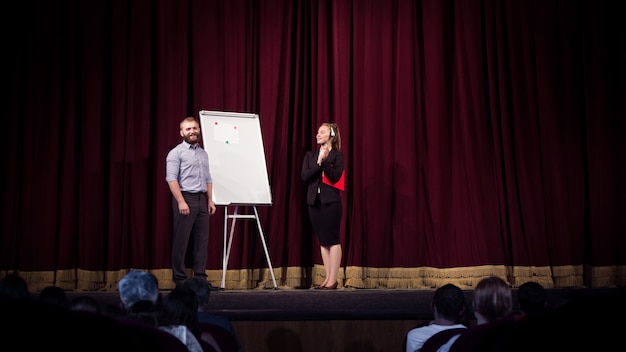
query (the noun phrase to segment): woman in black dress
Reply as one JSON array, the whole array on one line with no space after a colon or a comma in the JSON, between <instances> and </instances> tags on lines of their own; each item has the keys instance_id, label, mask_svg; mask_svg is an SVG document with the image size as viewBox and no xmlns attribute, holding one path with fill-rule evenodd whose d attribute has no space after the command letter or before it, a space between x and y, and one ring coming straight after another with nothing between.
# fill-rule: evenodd
<instances>
[{"instance_id":1,"label":"woman in black dress","mask_svg":"<svg viewBox=\"0 0 626 352\"><path fill-rule=\"evenodd\" d=\"M341 150L341 139L338 127L335 123L323 123L317 131L316 140L319 150L306 152L302 167L301 177L307 184L307 200L309 216L315 233L320 243L320 250L325 272L325 279L318 289L332 290L337 288L338 282L337 276L342 257L342 250L340 240L340 227L342 216L342 202L340 192L343 188L344 160Z\"/></svg>"}]
</instances>

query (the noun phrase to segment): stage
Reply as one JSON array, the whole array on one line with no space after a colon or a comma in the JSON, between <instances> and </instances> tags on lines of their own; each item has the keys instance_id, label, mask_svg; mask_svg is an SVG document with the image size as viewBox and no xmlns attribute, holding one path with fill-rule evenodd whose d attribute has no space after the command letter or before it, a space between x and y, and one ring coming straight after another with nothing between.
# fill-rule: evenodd
<instances>
[{"instance_id":1,"label":"stage","mask_svg":"<svg viewBox=\"0 0 626 352\"><path fill-rule=\"evenodd\" d=\"M228 317L233 321L302 320L334 320L338 319L359 320L427 320L432 319L430 304L435 289L358 289L344 288L330 291L310 289L278 289L225 290L215 289L211 291L210 306L214 312ZM560 288L556 289L548 289L548 302L551 307L556 307L574 298L582 296L608 294L616 291L616 288ZM79 295L93 296L104 306L119 307L119 297L117 291L67 291L68 301ZM473 290L464 290L468 301L471 302ZM161 294L166 295L170 290L162 290ZM516 300L516 289L513 289L514 301Z\"/></svg>"}]
</instances>

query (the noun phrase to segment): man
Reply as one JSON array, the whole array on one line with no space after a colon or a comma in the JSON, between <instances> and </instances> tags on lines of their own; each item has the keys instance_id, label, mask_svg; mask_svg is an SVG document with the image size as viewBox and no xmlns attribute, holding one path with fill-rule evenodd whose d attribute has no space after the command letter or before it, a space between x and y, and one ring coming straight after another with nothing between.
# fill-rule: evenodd
<instances>
[{"instance_id":1,"label":"man","mask_svg":"<svg viewBox=\"0 0 626 352\"><path fill-rule=\"evenodd\" d=\"M431 309L435 318L427 325L415 328L409 331L407 335L405 348L406 352L413 352L420 351L427 339L440 332L445 330L456 331L467 328L461 323L464 319L466 301L462 290L455 285L449 283L438 288L435 292L431 305Z\"/></svg>"},{"instance_id":2,"label":"man","mask_svg":"<svg viewBox=\"0 0 626 352\"><path fill-rule=\"evenodd\" d=\"M206 278L206 271L207 251L209 235L209 215L214 214L216 210L212 197L212 178L210 172L208 153L199 145L200 137L200 127L198 121L193 117L186 117L180 124L180 135L184 140L169 152L166 158L166 180L172 194L173 228L172 259L173 280L177 286L181 285L187 278L185 271L185 258L190 238L193 238L192 252L193 262L193 276L197 277Z\"/></svg>"},{"instance_id":3,"label":"man","mask_svg":"<svg viewBox=\"0 0 626 352\"><path fill-rule=\"evenodd\" d=\"M547 304L547 294L545 289L540 283L529 281L519 286L517 296L520 313L519 317L531 314L537 314L546 310Z\"/></svg>"}]
</instances>

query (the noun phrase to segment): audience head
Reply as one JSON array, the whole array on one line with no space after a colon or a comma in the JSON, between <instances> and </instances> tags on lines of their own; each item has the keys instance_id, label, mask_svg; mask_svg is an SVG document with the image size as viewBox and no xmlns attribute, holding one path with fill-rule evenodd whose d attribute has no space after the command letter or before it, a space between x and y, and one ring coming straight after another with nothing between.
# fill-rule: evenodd
<instances>
[{"instance_id":1,"label":"audience head","mask_svg":"<svg viewBox=\"0 0 626 352\"><path fill-rule=\"evenodd\" d=\"M185 281L182 286L188 288L193 291L196 295L197 300L198 304L198 309L202 309L202 308L207 306L209 302L210 292L210 286L206 279L198 277L193 277L186 280Z\"/></svg>"},{"instance_id":2,"label":"audience head","mask_svg":"<svg viewBox=\"0 0 626 352\"><path fill-rule=\"evenodd\" d=\"M513 305L512 292L508 284L502 279L496 276L491 276L481 280L477 285L474 291L473 306L474 311L478 324L489 322L503 317L511 313Z\"/></svg>"},{"instance_id":3,"label":"audience head","mask_svg":"<svg viewBox=\"0 0 626 352\"><path fill-rule=\"evenodd\" d=\"M159 321L160 307L158 304L148 300L140 300L131 306L126 312L125 317L135 321L139 321L145 324L155 327L159 325Z\"/></svg>"},{"instance_id":4,"label":"audience head","mask_svg":"<svg viewBox=\"0 0 626 352\"><path fill-rule=\"evenodd\" d=\"M198 303L196 295L189 287L179 286L174 289L164 298L161 311L162 315L161 314L160 325L186 325L194 334L199 336L198 317Z\"/></svg>"},{"instance_id":5,"label":"audience head","mask_svg":"<svg viewBox=\"0 0 626 352\"><path fill-rule=\"evenodd\" d=\"M69 302L68 307L72 311L76 311L100 314L102 310L101 310L99 302L94 298L86 295L82 295L75 298Z\"/></svg>"},{"instance_id":6,"label":"audience head","mask_svg":"<svg viewBox=\"0 0 626 352\"><path fill-rule=\"evenodd\" d=\"M123 309L127 311L135 304L140 301L149 301L156 305L159 299L158 281L154 274L146 271L132 270L123 277L118 284L119 295Z\"/></svg>"},{"instance_id":7,"label":"audience head","mask_svg":"<svg viewBox=\"0 0 626 352\"><path fill-rule=\"evenodd\" d=\"M28 289L28 285L25 279L15 273L11 273L0 279L0 298L8 300L26 300L30 299L30 294Z\"/></svg>"},{"instance_id":8,"label":"audience head","mask_svg":"<svg viewBox=\"0 0 626 352\"><path fill-rule=\"evenodd\" d=\"M520 311L526 314L534 314L545 310L547 303L547 296L545 288L540 284L536 282L527 282L519 286L517 295Z\"/></svg>"},{"instance_id":9,"label":"audience head","mask_svg":"<svg viewBox=\"0 0 626 352\"><path fill-rule=\"evenodd\" d=\"M447 284L437 289L433 298L432 307L436 318L439 317L452 322L460 321L465 311L466 300L463 291L458 287L452 284Z\"/></svg>"},{"instance_id":10,"label":"audience head","mask_svg":"<svg viewBox=\"0 0 626 352\"><path fill-rule=\"evenodd\" d=\"M39 301L58 307L67 308L68 303L65 291L61 288L56 286L47 286L39 293L38 297Z\"/></svg>"}]
</instances>

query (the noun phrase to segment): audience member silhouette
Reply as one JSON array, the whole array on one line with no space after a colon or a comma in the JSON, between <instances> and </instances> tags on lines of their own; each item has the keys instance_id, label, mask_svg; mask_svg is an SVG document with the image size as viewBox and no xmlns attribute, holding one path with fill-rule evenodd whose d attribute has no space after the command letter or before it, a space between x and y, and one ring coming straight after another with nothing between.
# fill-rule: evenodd
<instances>
[{"instance_id":1,"label":"audience member silhouette","mask_svg":"<svg viewBox=\"0 0 626 352\"><path fill-rule=\"evenodd\" d=\"M0 309L0 324L3 336L14 339L23 336L27 336L15 341L19 348L8 348L30 351L56 350L71 351L82 351L86 349L85 341L91 341L98 344L87 349L102 351L111 351L116 350L123 346L125 350L142 351L143 345L129 331L112 319L98 314L88 314L71 310L40 298L41 294L35 297L29 294L27 282L22 278L14 274L10 275L0 280L0 290L2 297ZM43 298L47 298L49 293L57 290L44 290ZM56 293L49 296L57 297ZM102 338L104 332L107 338ZM154 348L153 352L159 351Z\"/></svg>"},{"instance_id":2,"label":"audience member silhouette","mask_svg":"<svg viewBox=\"0 0 626 352\"><path fill-rule=\"evenodd\" d=\"M175 336L186 345L190 352L203 352L204 350L200 342L202 333L199 328L197 315L198 305L195 293L187 287L178 286L168 294L163 300L161 312L159 319L159 328ZM207 342L215 343L215 349L219 350L215 341L211 341L210 336L207 336Z\"/></svg>"},{"instance_id":3,"label":"audience member silhouette","mask_svg":"<svg viewBox=\"0 0 626 352\"><path fill-rule=\"evenodd\" d=\"M439 348L439 352L456 351L476 350L477 346L484 340L486 335L494 331L494 326L499 326L495 323L501 320L513 321L513 316L512 312L513 304L513 300L512 291L509 285L502 279L496 276L490 276L479 281L475 288L472 303L472 305L476 319L476 326L468 328L467 330L456 335L451 338Z\"/></svg>"},{"instance_id":4,"label":"audience member silhouette","mask_svg":"<svg viewBox=\"0 0 626 352\"><path fill-rule=\"evenodd\" d=\"M510 286L502 279L496 276L492 276L483 279L478 283L474 291L473 304L474 313L478 325L493 321L509 315L512 311L513 303L512 292Z\"/></svg>"},{"instance_id":5,"label":"audience member silhouette","mask_svg":"<svg viewBox=\"0 0 626 352\"><path fill-rule=\"evenodd\" d=\"M198 277L193 277L188 279L183 283L183 287L186 287L192 290L196 295L198 306L198 323L202 325L209 324L223 328L226 332L232 335L232 339L236 345L235 349L240 351L240 344L230 320L226 317L212 313L209 304L211 286L204 278Z\"/></svg>"},{"instance_id":6,"label":"audience member silhouette","mask_svg":"<svg viewBox=\"0 0 626 352\"><path fill-rule=\"evenodd\" d=\"M9 301L20 300L30 300L31 298L26 280L17 274L15 273L9 273L0 280L0 297L3 301L5 300Z\"/></svg>"},{"instance_id":7,"label":"audience member silhouette","mask_svg":"<svg viewBox=\"0 0 626 352\"><path fill-rule=\"evenodd\" d=\"M160 296L158 288L158 280L151 272L136 270L131 270L118 282L118 290L123 311L128 311L135 304L140 301L149 301L156 305L160 301Z\"/></svg>"},{"instance_id":8,"label":"audience member silhouette","mask_svg":"<svg viewBox=\"0 0 626 352\"><path fill-rule=\"evenodd\" d=\"M118 284L120 303L124 317L134 321L138 321L150 326L157 327L161 300L158 288L158 281L154 274L146 271L132 270L123 277Z\"/></svg>"},{"instance_id":9,"label":"audience member silhouette","mask_svg":"<svg viewBox=\"0 0 626 352\"><path fill-rule=\"evenodd\" d=\"M46 287L39 292L38 299L39 301L65 309L68 307L68 302L65 290L57 286L52 285Z\"/></svg>"},{"instance_id":10,"label":"audience member silhouette","mask_svg":"<svg viewBox=\"0 0 626 352\"><path fill-rule=\"evenodd\" d=\"M93 297L88 295L80 295L69 301L68 305L68 309L71 311L83 312L95 314L102 314L102 310L99 301Z\"/></svg>"},{"instance_id":11,"label":"audience member silhouette","mask_svg":"<svg viewBox=\"0 0 626 352\"><path fill-rule=\"evenodd\" d=\"M506 334L500 334L490 351L524 352L529 351L600 351L615 350L617 346L623 346L624 324L620 322L621 317L626 316L626 287L616 289L580 290L581 294L575 292L566 303L551 305L544 312L527 314L523 319L515 320L513 328L505 330Z\"/></svg>"},{"instance_id":12,"label":"audience member silhouette","mask_svg":"<svg viewBox=\"0 0 626 352\"><path fill-rule=\"evenodd\" d=\"M159 322L161 310L161 306L158 304L148 300L140 300L134 304L126 310L124 316L128 319L135 321L137 321L152 327L159 327Z\"/></svg>"},{"instance_id":13,"label":"audience member silhouette","mask_svg":"<svg viewBox=\"0 0 626 352\"><path fill-rule=\"evenodd\" d=\"M150 350L154 349L172 352L177 351L188 351L187 346L179 339L168 332L161 329L159 325L162 311L162 303L161 296L158 289L158 280L154 274L146 271L132 270L121 279L118 285L120 300L120 304L123 314L118 320L131 331L133 331L146 345L146 350Z\"/></svg>"},{"instance_id":14,"label":"audience member silhouette","mask_svg":"<svg viewBox=\"0 0 626 352\"><path fill-rule=\"evenodd\" d=\"M418 327L411 330L407 333L405 352L413 352L420 351L425 342L428 338L441 331L451 329L467 328L462 322L466 304L465 296L462 290L458 287L452 284L447 284L436 289L431 305L434 318L428 325Z\"/></svg>"},{"instance_id":15,"label":"audience member silhouette","mask_svg":"<svg viewBox=\"0 0 626 352\"><path fill-rule=\"evenodd\" d=\"M517 293L517 298L520 312L524 315L538 314L539 313L544 312L547 306L547 294L545 288L540 284L536 282L527 282L519 286Z\"/></svg>"}]
</instances>

